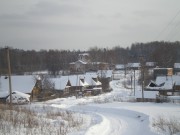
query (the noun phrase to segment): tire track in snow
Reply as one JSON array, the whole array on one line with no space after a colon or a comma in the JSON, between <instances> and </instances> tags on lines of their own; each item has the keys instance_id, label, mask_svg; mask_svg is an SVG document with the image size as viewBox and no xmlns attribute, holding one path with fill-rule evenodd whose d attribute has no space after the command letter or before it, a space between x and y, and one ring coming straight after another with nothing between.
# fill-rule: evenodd
<instances>
[{"instance_id":1,"label":"tire track in snow","mask_svg":"<svg viewBox=\"0 0 180 135\"><path fill-rule=\"evenodd\" d=\"M142 113L137 112L129 110L124 109L112 108L107 106L106 108L100 106L102 105L93 105L91 106L87 105L89 106L84 106L78 107L80 106L73 107L73 110L80 110L87 113L92 114L98 115L103 119L99 122L92 126L87 130L85 135L138 135L142 134L149 135L156 135L150 130L149 123L149 116Z\"/></svg>"},{"instance_id":2,"label":"tire track in snow","mask_svg":"<svg viewBox=\"0 0 180 135\"><path fill-rule=\"evenodd\" d=\"M100 114L96 114L99 115L102 119L103 120L99 123L89 128L85 135L107 135L107 132L108 134L110 129L109 126L110 128L110 123L108 119L104 116Z\"/></svg>"}]
</instances>

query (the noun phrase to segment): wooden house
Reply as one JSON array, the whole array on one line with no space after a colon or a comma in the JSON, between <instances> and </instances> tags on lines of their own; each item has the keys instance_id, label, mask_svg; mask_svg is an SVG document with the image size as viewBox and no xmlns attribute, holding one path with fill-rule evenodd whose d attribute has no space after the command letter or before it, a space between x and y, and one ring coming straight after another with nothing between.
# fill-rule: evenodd
<instances>
[{"instance_id":1,"label":"wooden house","mask_svg":"<svg viewBox=\"0 0 180 135\"><path fill-rule=\"evenodd\" d=\"M58 78L60 77L54 78L50 78L50 81L53 83L54 87L52 91L53 94L55 94L55 97L64 97L69 96L71 92L70 91L71 83L67 76L61 76L63 77Z\"/></svg>"},{"instance_id":2,"label":"wooden house","mask_svg":"<svg viewBox=\"0 0 180 135\"><path fill-rule=\"evenodd\" d=\"M75 62L73 62L69 64L69 68L71 73L85 73L85 71L89 70L91 65L89 57L89 54L87 53L82 53L84 54L79 54L78 60Z\"/></svg>"},{"instance_id":3,"label":"wooden house","mask_svg":"<svg viewBox=\"0 0 180 135\"><path fill-rule=\"evenodd\" d=\"M16 91L19 92L31 95L31 99L35 99L40 92L41 90L39 86L38 88L38 80L35 76L31 75L13 75L15 76L11 76L11 80L12 92ZM9 96L9 82L8 77L4 76L1 76L0 79L0 91L3 92L8 93Z\"/></svg>"},{"instance_id":4,"label":"wooden house","mask_svg":"<svg viewBox=\"0 0 180 135\"><path fill-rule=\"evenodd\" d=\"M69 68L71 73L84 73L88 71L92 71L103 70L108 70L110 67L108 63L102 62L91 62L89 56L89 54L87 53L82 53L84 54L79 54L78 60L75 62L73 62L69 64Z\"/></svg>"},{"instance_id":5,"label":"wooden house","mask_svg":"<svg viewBox=\"0 0 180 135\"><path fill-rule=\"evenodd\" d=\"M101 86L101 82L99 82L97 78L97 74L84 74L80 75L75 75L63 76L54 78L50 78L51 81L54 85L53 93L58 97L73 96L83 96L86 92L90 92L91 94L96 93L100 93L99 90L100 92L102 88ZM95 91L97 92L94 92Z\"/></svg>"}]
</instances>

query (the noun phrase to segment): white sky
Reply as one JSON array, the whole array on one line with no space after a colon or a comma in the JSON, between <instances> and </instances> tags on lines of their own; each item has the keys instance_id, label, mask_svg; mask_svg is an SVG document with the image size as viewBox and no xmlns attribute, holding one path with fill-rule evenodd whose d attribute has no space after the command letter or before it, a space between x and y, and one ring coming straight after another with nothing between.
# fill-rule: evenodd
<instances>
[{"instance_id":1,"label":"white sky","mask_svg":"<svg viewBox=\"0 0 180 135\"><path fill-rule=\"evenodd\" d=\"M156 40L175 41L180 40L180 0L0 0L0 47L9 46L21 49L33 49L37 50L42 49L69 49L71 50L76 49L85 50L95 46L103 48L117 46L126 47L136 42L148 42Z\"/></svg>"}]
</instances>

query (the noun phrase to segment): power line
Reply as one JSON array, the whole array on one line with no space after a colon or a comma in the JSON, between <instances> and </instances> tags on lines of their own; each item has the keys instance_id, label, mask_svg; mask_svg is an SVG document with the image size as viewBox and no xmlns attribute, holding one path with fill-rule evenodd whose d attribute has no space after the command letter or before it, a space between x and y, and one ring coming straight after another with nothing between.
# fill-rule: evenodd
<instances>
[{"instance_id":1,"label":"power line","mask_svg":"<svg viewBox=\"0 0 180 135\"><path fill-rule=\"evenodd\" d=\"M180 26L180 22L178 22L169 33L166 37L166 39L169 39L170 40L178 34L180 32L176 29ZM174 31L174 35L173 33ZM175 31L176 30L178 31Z\"/></svg>"},{"instance_id":2,"label":"power line","mask_svg":"<svg viewBox=\"0 0 180 135\"><path fill-rule=\"evenodd\" d=\"M158 35L155 39L156 41L162 34L162 32L163 34L172 23L180 13L180 9L176 14L170 21L167 25Z\"/></svg>"}]
</instances>

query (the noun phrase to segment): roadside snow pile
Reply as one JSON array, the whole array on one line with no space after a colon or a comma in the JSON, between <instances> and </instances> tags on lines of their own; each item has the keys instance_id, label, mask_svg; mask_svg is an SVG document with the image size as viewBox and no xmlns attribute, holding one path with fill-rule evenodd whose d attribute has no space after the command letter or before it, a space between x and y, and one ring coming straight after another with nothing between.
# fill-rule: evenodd
<instances>
[{"instance_id":1,"label":"roadside snow pile","mask_svg":"<svg viewBox=\"0 0 180 135\"><path fill-rule=\"evenodd\" d=\"M12 92L12 103L15 104L25 104L30 102L30 98L29 100L30 96L30 95L22 93L22 92L21 92L16 91ZM10 103L10 95L9 95L6 100L7 103Z\"/></svg>"}]
</instances>

